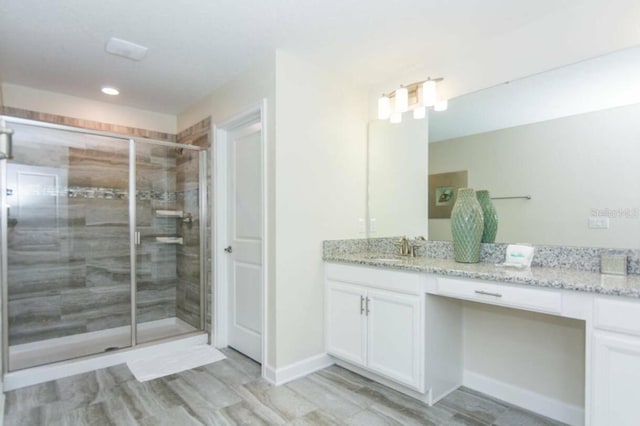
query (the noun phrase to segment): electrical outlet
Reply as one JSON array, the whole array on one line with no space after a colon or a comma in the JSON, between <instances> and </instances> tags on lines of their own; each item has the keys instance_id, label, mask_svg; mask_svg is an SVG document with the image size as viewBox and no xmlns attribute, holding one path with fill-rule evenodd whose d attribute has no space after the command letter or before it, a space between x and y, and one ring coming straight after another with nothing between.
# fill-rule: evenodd
<instances>
[{"instance_id":1,"label":"electrical outlet","mask_svg":"<svg viewBox=\"0 0 640 426\"><path fill-rule=\"evenodd\" d=\"M377 233L377 222L376 218L371 218L370 221L370 226L369 228L370 234L374 234Z\"/></svg>"},{"instance_id":2,"label":"electrical outlet","mask_svg":"<svg viewBox=\"0 0 640 426\"><path fill-rule=\"evenodd\" d=\"M611 220L607 217L590 217L588 223L589 228L592 229L609 229L610 221Z\"/></svg>"},{"instance_id":3,"label":"electrical outlet","mask_svg":"<svg viewBox=\"0 0 640 426\"><path fill-rule=\"evenodd\" d=\"M358 218L358 231L361 235L362 234L366 233L365 219L363 218Z\"/></svg>"}]
</instances>

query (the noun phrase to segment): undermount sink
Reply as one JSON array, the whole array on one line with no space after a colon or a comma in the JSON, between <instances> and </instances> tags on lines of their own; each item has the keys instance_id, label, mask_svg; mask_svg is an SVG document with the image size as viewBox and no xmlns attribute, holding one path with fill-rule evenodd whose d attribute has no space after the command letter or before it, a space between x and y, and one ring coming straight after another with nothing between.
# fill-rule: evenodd
<instances>
[{"instance_id":1,"label":"undermount sink","mask_svg":"<svg viewBox=\"0 0 640 426\"><path fill-rule=\"evenodd\" d=\"M368 256L363 256L368 260L372 261L389 262L400 262L404 259L402 258L397 256L389 255L366 255Z\"/></svg>"}]
</instances>

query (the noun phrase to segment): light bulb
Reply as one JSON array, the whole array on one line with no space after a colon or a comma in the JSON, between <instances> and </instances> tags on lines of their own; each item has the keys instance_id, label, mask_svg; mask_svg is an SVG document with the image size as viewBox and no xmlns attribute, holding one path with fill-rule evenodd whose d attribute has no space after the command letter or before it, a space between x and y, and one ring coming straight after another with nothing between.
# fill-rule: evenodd
<instances>
[{"instance_id":1,"label":"light bulb","mask_svg":"<svg viewBox=\"0 0 640 426\"><path fill-rule=\"evenodd\" d=\"M389 118L391 114L391 107L390 98L385 95L382 95L378 100L378 119L384 120Z\"/></svg>"},{"instance_id":2,"label":"light bulb","mask_svg":"<svg viewBox=\"0 0 640 426\"><path fill-rule=\"evenodd\" d=\"M441 100L435 103L434 110L439 112L447 110L448 106L448 100L444 99L445 100Z\"/></svg>"},{"instance_id":3,"label":"light bulb","mask_svg":"<svg viewBox=\"0 0 640 426\"><path fill-rule=\"evenodd\" d=\"M102 93L109 95L114 96L119 94L119 90L113 87L105 86L101 88Z\"/></svg>"},{"instance_id":4,"label":"light bulb","mask_svg":"<svg viewBox=\"0 0 640 426\"><path fill-rule=\"evenodd\" d=\"M422 119L426 117L426 108L424 107L418 107L413 110L413 118L416 119Z\"/></svg>"},{"instance_id":5,"label":"light bulb","mask_svg":"<svg viewBox=\"0 0 640 426\"><path fill-rule=\"evenodd\" d=\"M404 112L408 110L408 89L405 87L401 87L395 91L395 112L400 113Z\"/></svg>"},{"instance_id":6,"label":"light bulb","mask_svg":"<svg viewBox=\"0 0 640 426\"><path fill-rule=\"evenodd\" d=\"M390 123L396 124L401 123L402 119L402 113L398 112L395 112L390 115Z\"/></svg>"},{"instance_id":7,"label":"light bulb","mask_svg":"<svg viewBox=\"0 0 640 426\"><path fill-rule=\"evenodd\" d=\"M436 87L436 82L433 80L428 80L423 83L422 88L423 106L428 107L434 106L436 103L437 92Z\"/></svg>"}]
</instances>

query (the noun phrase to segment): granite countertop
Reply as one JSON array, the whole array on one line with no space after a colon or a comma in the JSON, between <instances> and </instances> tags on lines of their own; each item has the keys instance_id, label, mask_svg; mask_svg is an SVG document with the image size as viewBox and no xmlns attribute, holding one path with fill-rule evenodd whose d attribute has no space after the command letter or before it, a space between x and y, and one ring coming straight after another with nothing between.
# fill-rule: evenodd
<instances>
[{"instance_id":1,"label":"granite countertop","mask_svg":"<svg viewBox=\"0 0 640 426\"><path fill-rule=\"evenodd\" d=\"M444 259L424 257L412 258L366 252L361 253L328 255L323 257L324 261L375 267L396 270L431 273L444 276L470 278L541 287L588 292L616 296L640 298L640 275L630 275L624 276L606 275L595 272L570 269L543 267L533 267L523 270L500 266L493 263L484 263L468 264L456 262L452 259Z\"/></svg>"}]
</instances>

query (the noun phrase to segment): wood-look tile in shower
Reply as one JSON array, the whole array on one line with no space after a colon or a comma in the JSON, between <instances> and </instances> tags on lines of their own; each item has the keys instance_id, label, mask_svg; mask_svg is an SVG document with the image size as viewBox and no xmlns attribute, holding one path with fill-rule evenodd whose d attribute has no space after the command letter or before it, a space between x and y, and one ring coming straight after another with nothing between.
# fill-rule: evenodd
<instances>
[{"instance_id":1,"label":"wood-look tile in shower","mask_svg":"<svg viewBox=\"0 0 640 426\"><path fill-rule=\"evenodd\" d=\"M4 115L20 118L46 122L50 123L99 131L115 133L137 137L161 140L172 142L176 142L176 136L172 134L150 130L131 127L76 118L22 109L9 106L0 107L0 112Z\"/></svg>"}]
</instances>

